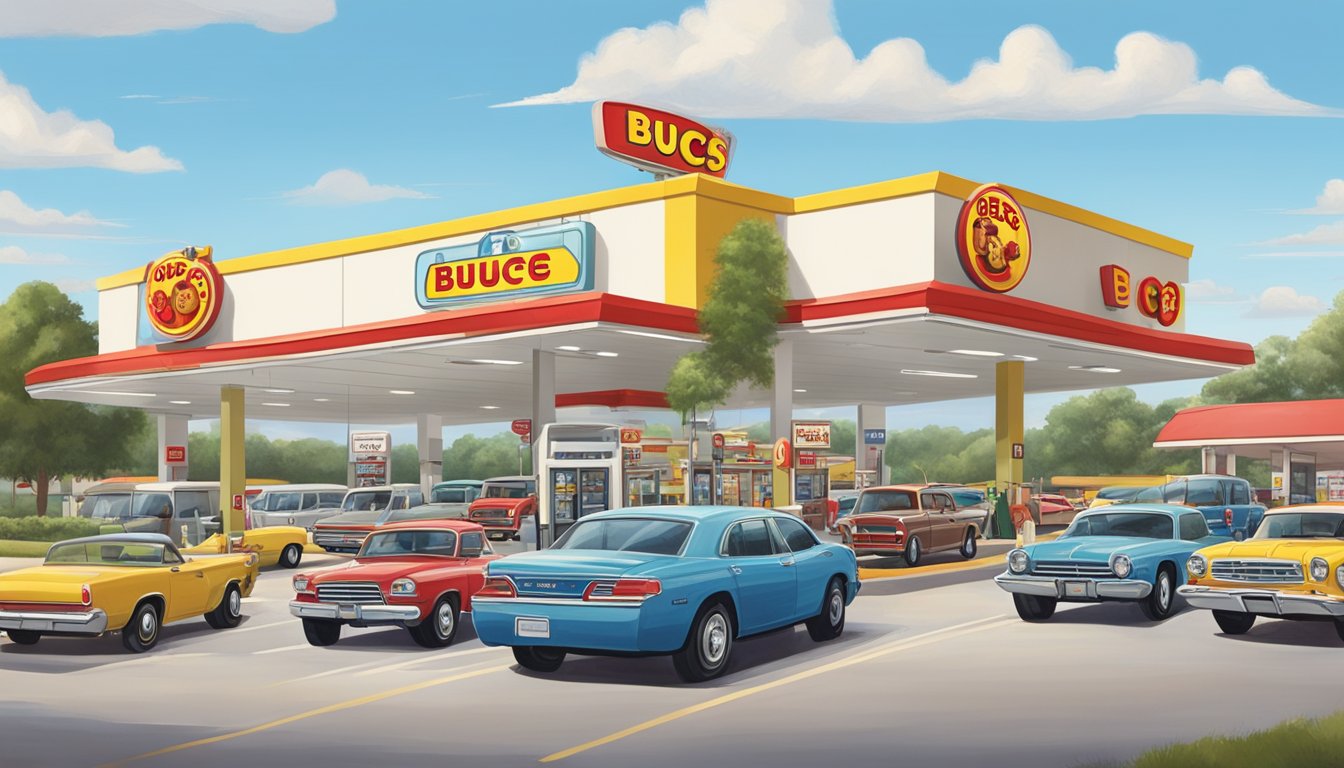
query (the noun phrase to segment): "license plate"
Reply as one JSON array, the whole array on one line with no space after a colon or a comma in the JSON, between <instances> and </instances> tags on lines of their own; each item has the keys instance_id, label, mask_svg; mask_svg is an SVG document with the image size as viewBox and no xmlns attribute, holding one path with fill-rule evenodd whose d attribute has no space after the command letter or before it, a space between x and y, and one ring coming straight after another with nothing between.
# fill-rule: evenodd
<instances>
[{"instance_id":1,"label":"license plate","mask_svg":"<svg viewBox=\"0 0 1344 768\"><path fill-rule=\"evenodd\" d=\"M1065 595L1073 597L1086 597L1088 594L1088 586L1087 582L1069 581L1065 581Z\"/></svg>"},{"instance_id":2,"label":"license plate","mask_svg":"<svg viewBox=\"0 0 1344 768\"><path fill-rule=\"evenodd\" d=\"M1279 612L1273 599L1264 597L1247 597L1243 599L1244 605L1247 611L1252 613L1271 616L1278 615Z\"/></svg>"},{"instance_id":3,"label":"license plate","mask_svg":"<svg viewBox=\"0 0 1344 768\"><path fill-rule=\"evenodd\" d=\"M549 619L545 618L530 618L518 617L515 621L515 634L520 637L539 638L548 639L550 636Z\"/></svg>"},{"instance_id":4,"label":"license plate","mask_svg":"<svg viewBox=\"0 0 1344 768\"><path fill-rule=\"evenodd\" d=\"M357 618L357 607L353 605L341 605L338 607L339 617L343 619L353 619Z\"/></svg>"}]
</instances>

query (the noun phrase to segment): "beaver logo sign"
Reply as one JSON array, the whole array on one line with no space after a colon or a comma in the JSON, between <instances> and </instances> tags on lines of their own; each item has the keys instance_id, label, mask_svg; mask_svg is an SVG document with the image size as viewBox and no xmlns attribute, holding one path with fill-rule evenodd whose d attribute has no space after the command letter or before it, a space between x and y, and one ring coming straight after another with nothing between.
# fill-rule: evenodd
<instances>
[{"instance_id":1,"label":"beaver logo sign","mask_svg":"<svg viewBox=\"0 0 1344 768\"><path fill-rule=\"evenodd\" d=\"M218 316L222 302L223 279L211 259L212 247L205 246L200 248L190 247L166 255L146 266L144 292L145 310L152 329L161 340L174 341L186 341L197 337L209 330Z\"/></svg>"},{"instance_id":2,"label":"beaver logo sign","mask_svg":"<svg viewBox=\"0 0 1344 768\"><path fill-rule=\"evenodd\" d=\"M976 189L964 204L958 219L956 232L958 253L962 267L970 279L982 289L1003 293L1010 291L1021 282L1027 271L1031 256L1031 239L1025 215L1022 209L1007 191L995 184L987 184Z\"/></svg>"}]
</instances>

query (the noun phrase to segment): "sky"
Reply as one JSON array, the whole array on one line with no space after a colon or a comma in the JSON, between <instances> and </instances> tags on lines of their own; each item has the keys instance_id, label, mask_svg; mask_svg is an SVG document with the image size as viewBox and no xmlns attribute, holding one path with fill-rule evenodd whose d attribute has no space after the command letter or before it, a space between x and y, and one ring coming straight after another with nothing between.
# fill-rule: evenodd
<instances>
[{"instance_id":1,"label":"sky","mask_svg":"<svg viewBox=\"0 0 1344 768\"><path fill-rule=\"evenodd\" d=\"M737 139L728 180L782 195L800 195L936 170L1028 189L1195 244L1187 293L1187 332L1255 343L1272 334L1296 335L1344 289L1344 89L1344 48L1337 42L1344 6L1316 2L1126 3L881 2L877 0L539 1L198 0L179 4L142 0L0 0L0 298L30 279L54 281L97 318L94 281L188 244L212 244L219 259L420 224L645 181L649 177L594 151L589 107L596 98L625 98L665 104L728 127ZM992 400L891 408L888 429L941 423L969 429L993 426ZM347 426L252 422L271 437L343 437ZM1197 381L1139 387L1149 401L1197 393ZM1027 397L1027 425L1038 427L1060 394ZM762 421L764 411L720 414L721 424ZM506 424L445 430L445 437L503 430ZM852 408L799 415L852 419ZM671 423L668 413L620 415ZM398 427L393 440L413 439L413 429Z\"/></svg>"}]
</instances>

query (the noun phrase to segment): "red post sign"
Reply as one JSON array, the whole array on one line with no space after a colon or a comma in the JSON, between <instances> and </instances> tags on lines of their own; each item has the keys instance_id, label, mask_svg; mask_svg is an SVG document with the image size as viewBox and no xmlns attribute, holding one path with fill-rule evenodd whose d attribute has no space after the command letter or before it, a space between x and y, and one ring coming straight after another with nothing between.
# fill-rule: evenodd
<instances>
[{"instance_id":1,"label":"red post sign","mask_svg":"<svg viewBox=\"0 0 1344 768\"><path fill-rule=\"evenodd\" d=\"M593 113L595 140L598 150L611 157L646 171L659 174L680 174L701 173L721 178L725 176L731 153L732 135L725 130L707 126L693 119L656 109L622 102L600 101L594 104Z\"/></svg>"},{"instance_id":2,"label":"red post sign","mask_svg":"<svg viewBox=\"0 0 1344 768\"><path fill-rule=\"evenodd\" d=\"M186 446L179 446L169 445L165 447L165 463L170 464L182 464L187 462L187 451Z\"/></svg>"},{"instance_id":3,"label":"red post sign","mask_svg":"<svg viewBox=\"0 0 1344 768\"><path fill-rule=\"evenodd\" d=\"M807 451L797 451L797 467L815 467L817 464L817 455L815 452Z\"/></svg>"},{"instance_id":4,"label":"red post sign","mask_svg":"<svg viewBox=\"0 0 1344 768\"><path fill-rule=\"evenodd\" d=\"M637 428L624 427L620 429L620 442L623 444L639 444L642 439L642 431Z\"/></svg>"},{"instance_id":5,"label":"red post sign","mask_svg":"<svg viewBox=\"0 0 1344 768\"><path fill-rule=\"evenodd\" d=\"M712 447L717 448L725 448L725 436L721 433L713 433L712 438Z\"/></svg>"},{"instance_id":6,"label":"red post sign","mask_svg":"<svg viewBox=\"0 0 1344 768\"><path fill-rule=\"evenodd\" d=\"M532 423L530 419L514 419L511 424L511 430L513 433L521 436L526 435L530 435Z\"/></svg>"}]
</instances>

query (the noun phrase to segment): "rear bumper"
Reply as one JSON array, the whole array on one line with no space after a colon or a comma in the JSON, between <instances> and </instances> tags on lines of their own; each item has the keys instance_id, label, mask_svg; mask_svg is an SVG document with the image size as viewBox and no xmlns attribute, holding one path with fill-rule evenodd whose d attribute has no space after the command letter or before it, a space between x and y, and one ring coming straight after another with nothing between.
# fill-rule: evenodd
<instances>
[{"instance_id":1,"label":"rear bumper","mask_svg":"<svg viewBox=\"0 0 1344 768\"><path fill-rule=\"evenodd\" d=\"M1344 600L1327 596L1304 593L1247 588L1225 588L1190 585L1183 585L1176 590L1192 606L1197 608L1289 618L1325 618L1344 619Z\"/></svg>"},{"instance_id":2,"label":"rear bumper","mask_svg":"<svg viewBox=\"0 0 1344 768\"><path fill-rule=\"evenodd\" d=\"M522 599L497 599L477 598L472 600L472 623L481 642L489 646L537 646L563 648L581 652L585 650L626 653L669 653L679 648L685 639L686 626L682 626L678 637L674 631L663 632L643 627L641 619L643 605L585 602L575 600L573 605ZM548 637L525 636L518 634L518 619L545 619L549 627Z\"/></svg>"},{"instance_id":3,"label":"rear bumper","mask_svg":"<svg viewBox=\"0 0 1344 768\"><path fill-rule=\"evenodd\" d=\"M323 529L319 527L314 529L313 540L314 544L329 552L346 553L358 552L362 545L365 538L372 532L372 527L367 530L353 529Z\"/></svg>"},{"instance_id":4,"label":"rear bumper","mask_svg":"<svg viewBox=\"0 0 1344 768\"><path fill-rule=\"evenodd\" d=\"M1152 584L1144 581L1126 579L1056 578L1005 573L995 577L995 582L1006 592L1053 598L1066 601L1139 600L1145 598L1151 593Z\"/></svg>"},{"instance_id":5,"label":"rear bumper","mask_svg":"<svg viewBox=\"0 0 1344 768\"><path fill-rule=\"evenodd\" d=\"M94 636L101 635L107 631L107 614L99 608L84 612L30 611L0 611L0 630L18 630Z\"/></svg>"},{"instance_id":6,"label":"rear bumper","mask_svg":"<svg viewBox=\"0 0 1344 768\"><path fill-rule=\"evenodd\" d=\"M347 623L416 625L421 621L420 609L415 606L376 604L364 604L344 605L333 603L311 602L295 600L289 604L292 615L302 618L342 621Z\"/></svg>"}]
</instances>

